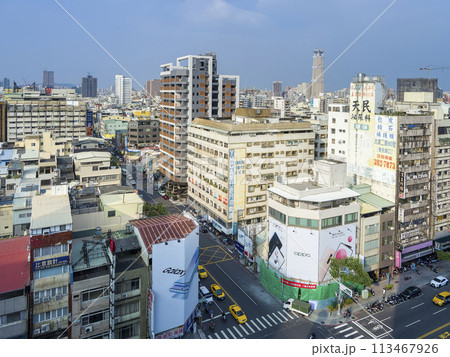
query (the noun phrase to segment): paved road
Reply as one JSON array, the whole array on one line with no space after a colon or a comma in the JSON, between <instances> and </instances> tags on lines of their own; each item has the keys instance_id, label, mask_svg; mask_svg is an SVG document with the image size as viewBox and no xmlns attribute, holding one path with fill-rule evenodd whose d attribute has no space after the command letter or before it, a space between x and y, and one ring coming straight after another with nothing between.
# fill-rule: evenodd
<instances>
[{"instance_id":1,"label":"paved road","mask_svg":"<svg viewBox=\"0 0 450 357\"><path fill-rule=\"evenodd\" d=\"M375 314L369 314L365 311L360 311L357 315L358 319L353 321L336 326L327 327L328 333L331 335L325 338L354 338L358 336L365 336L360 338L406 339L417 338L437 338L446 332L450 335L450 307L440 307L432 303L432 298L438 293L449 289L449 286L436 289L428 285L423 288L421 295L405 302L392 306L386 305L383 311Z\"/></svg>"}]
</instances>

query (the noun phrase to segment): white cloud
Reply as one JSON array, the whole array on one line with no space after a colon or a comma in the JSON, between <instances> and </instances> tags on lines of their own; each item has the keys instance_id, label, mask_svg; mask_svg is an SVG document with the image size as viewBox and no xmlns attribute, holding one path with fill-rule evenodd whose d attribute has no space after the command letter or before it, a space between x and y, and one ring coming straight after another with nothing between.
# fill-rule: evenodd
<instances>
[{"instance_id":1,"label":"white cloud","mask_svg":"<svg viewBox=\"0 0 450 357\"><path fill-rule=\"evenodd\" d=\"M242 25L253 26L261 24L265 20L265 15L257 12L241 9L231 4L224 0L187 0L183 6L186 10L185 14L188 21L194 22L198 24L215 22L213 23L222 22L233 23Z\"/></svg>"}]
</instances>

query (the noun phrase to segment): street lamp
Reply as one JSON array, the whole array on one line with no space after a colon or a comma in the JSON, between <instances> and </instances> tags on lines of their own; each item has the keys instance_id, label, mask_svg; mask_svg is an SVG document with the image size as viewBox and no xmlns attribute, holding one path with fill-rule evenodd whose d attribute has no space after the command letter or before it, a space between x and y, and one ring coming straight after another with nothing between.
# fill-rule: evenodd
<instances>
[{"instance_id":1,"label":"street lamp","mask_svg":"<svg viewBox=\"0 0 450 357\"><path fill-rule=\"evenodd\" d=\"M341 281L342 281L341 277L341 273L346 271L344 270L346 269L340 268L339 271L339 280L338 285L339 289L338 298L338 315L341 316Z\"/></svg>"}]
</instances>

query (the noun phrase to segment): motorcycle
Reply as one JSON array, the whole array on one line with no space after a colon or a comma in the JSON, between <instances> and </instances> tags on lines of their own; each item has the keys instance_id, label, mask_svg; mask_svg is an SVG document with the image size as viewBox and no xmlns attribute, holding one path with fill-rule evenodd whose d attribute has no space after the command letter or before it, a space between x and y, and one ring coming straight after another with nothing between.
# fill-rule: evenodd
<instances>
[{"instance_id":1,"label":"motorcycle","mask_svg":"<svg viewBox=\"0 0 450 357\"><path fill-rule=\"evenodd\" d=\"M211 332L214 332L215 324L211 321L209 325L209 328Z\"/></svg>"}]
</instances>

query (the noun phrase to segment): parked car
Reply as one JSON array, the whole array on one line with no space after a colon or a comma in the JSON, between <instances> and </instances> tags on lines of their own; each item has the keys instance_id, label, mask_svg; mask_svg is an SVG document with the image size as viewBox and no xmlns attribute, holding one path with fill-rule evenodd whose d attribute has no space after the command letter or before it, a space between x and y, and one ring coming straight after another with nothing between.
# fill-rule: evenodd
<instances>
[{"instance_id":1,"label":"parked car","mask_svg":"<svg viewBox=\"0 0 450 357\"><path fill-rule=\"evenodd\" d=\"M209 304L213 302L213 298L211 293L209 291L205 286L200 285L199 288L201 296L205 299L206 303Z\"/></svg>"},{"instance_id":2,"label":"parked car","mask_svg":"<svg viewBox=\"0 0 450 357\"><path fill-rule=\"evenodd\" d=\"M170 196L166 195L161 196L163 197L163 199L167 200L170 198L168 197Z\"/></svg>"},{"instance_id":3,"label":"parked car","mask_svg":"<svg viewBox=\"0 0 450 357\"><path fill-rule=\"evenodd\" d=\"M439 277L435 277L432 281L431 279L430 285L433 287L438 288L444 286L448 284L448 279L442 276L437 276Z\"/></svg>"},{"instance_id":4,"label":"parked car","mask_svg":"<svg viewBox=\"0 0 450 357\"><path fill-rule=\"evenodd\" d=\"M131 185L135 186L133 185L136 185L136 181L135 180L131 180L130 184L131 182Z\"/></svg>"},{"instance_id":5,"label":"parked car","mask_svg":"<svg viewBox=\"0 0 450 357\"><path fill-rule=\"evenodd\" d=\"M241 308L237 305L235 304L228 307L231 314L238 322L240 324L247 322L247 318L245 314Z\"/></svg>"},{"instance_id":6,"label":"parked car","mask_svg":"<svg viewBox=\"0 0 450 357\"><path fill-rule=\"evenodd\" d=\"M224 300L225 296L225 295L221 288L218 284L212 284L210 287L211 291L214 296L220 300Z\"/></svg>"},{"instance_id":7,"label":"parked car","mask_svg":"<svg viewBox=\"0 0 450 357\"><path fill-rule=\"evenodd\" d=\"M410 299L421 294L421 289L415 286L411 286L407 288L402 292L402 296L408 299Z\"/></svg>"},{"instance_id":8,"label":"parked car","mask_svg":"<svg viewBox=\"0 0 450 357\"><path fill-rule=\"evenodd\" d=\"M206 271L203 266L199 265L198 266L198 272L199 276L201 279L206 278L208 277L206 276L208 276Z\"/></svg>"},{"instance_id":9,"label":"parked car","mask_svg":"<svg viewBox=\"0 0 450 357\"><path fill-rule=\"evenodd\" d=\"M200 229L200 232L203 233L208 233L208 229L206 227L202 226Z\"/></svg>"},{"instance_id":10,"label":"parked car","mask_svg":"<svg viewBox=\"0 0 450 357\"><path fill-rule=\"evenodd\" d=\"M446 291L443 291L435 296L432 301L436 304L440 306L444 306L446 303L450 303L450 293Z\"/></svg>"},{"instance_id":11,"label":"parked car","mask_svg":"<svg viewBox=\"0 0 450 357\"><path fill-rule=\"evenodd\" d=\"M162 190L159 190L158 193L162 196L166 195L164 194L166 193Z\"/></svg>"}]
</instances>

